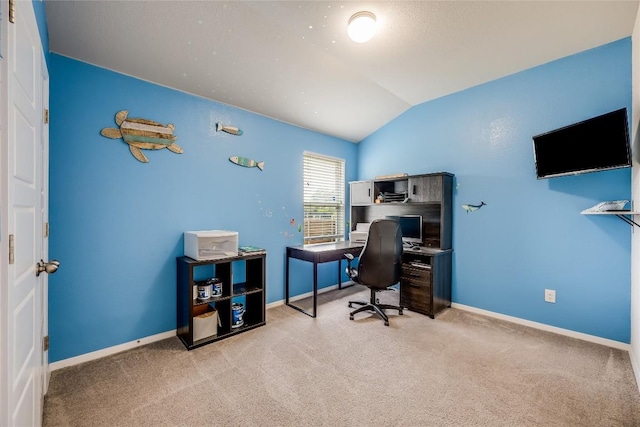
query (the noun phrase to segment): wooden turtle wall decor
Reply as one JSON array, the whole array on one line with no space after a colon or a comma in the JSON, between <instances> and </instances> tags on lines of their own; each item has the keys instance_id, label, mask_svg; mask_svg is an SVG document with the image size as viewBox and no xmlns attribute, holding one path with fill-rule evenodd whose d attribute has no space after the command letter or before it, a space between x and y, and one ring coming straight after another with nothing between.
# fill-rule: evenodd
<instances>
[{"instance_id":1,"label":"wooden turtle wall decor","mask_svg":"<svg viewBox=\"0 0 640 427\"><path fill-rule=\"evenodd\" d=\"M128 118L128 110L122 110L115 114L115 121L120 128L105 128L100 131L101 135L114 139L122 138L126 144L127 143L132 154L138 160L144 163L148 163L148 158L142 153L141 149L156 150L166 148L175 153L182 154L184 150L174 141L178 138L173 134L175 127L173 124L164 125L157 122L140 118Z\"/></svg>"}]
</instances>

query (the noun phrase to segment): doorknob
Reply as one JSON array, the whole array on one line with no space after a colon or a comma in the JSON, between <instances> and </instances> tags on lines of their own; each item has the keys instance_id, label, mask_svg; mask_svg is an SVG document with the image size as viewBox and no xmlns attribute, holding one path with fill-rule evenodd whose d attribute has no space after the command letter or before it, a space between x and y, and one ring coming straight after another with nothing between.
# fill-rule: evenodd
<instances>
[{"instance_id":1,"label":"doorknob","mask_svg":"<svg viewBox=\"0 0 640 427\"><path fill-rule=\"evenodd\" d=\"M53 260L49 262L44 262L42 259L41 261L37 263L36 276L40 276L40 273L45 272L49 274L52 274L56 272L60 265L59 261L55 260Z\"/></svg>"}]
</instances>

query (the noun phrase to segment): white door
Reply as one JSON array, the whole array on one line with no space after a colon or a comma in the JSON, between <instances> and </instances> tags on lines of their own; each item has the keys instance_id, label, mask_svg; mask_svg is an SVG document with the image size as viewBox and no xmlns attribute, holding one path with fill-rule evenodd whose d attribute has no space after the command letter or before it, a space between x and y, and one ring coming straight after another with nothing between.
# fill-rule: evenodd
<instances>
[{"instance_id":1,"label":"white door","mask_svg":"<svg viewBox=\"0 0 640 427\"><path fill-rule=\"evenodd\" d=\"M36 275L37 264L44 256L43 249L46 242L43 235L46 193L42 174L46 167L43 163L44 151L49 146L44 144L43 138L48 136L43 123L43 100L48 98L48 89L43 93L43 76L47 74L43 66L41 44L31 1L15 1L15 23L9 23L3 9L1 25L5 27L2 32L4 46L2 72L6 97L1 97L3 117L2 143L7 145L2 162L2 228L0 236L2 243L2 253L9 256L0 261L2 268L2 341L0 359L2 379L1 383L3 404L0 424L12 426L40 426L42 421L43 388L46 380L46 361L43 350L43 338L46 316L44 301L46 274Z\"/></svg>"},{"instance_id":2,"label":"white door","mask_svg":"<svg viewBox=\"0 0 640 427\"><path fill-rule=\"evenodd\" d=\"M42 121L41 150L41 169L40 173L41 185L40 197L41 203L42 224L41 259L48 260L49 214L48 210L49 202L49 133L48 116L47 119ZM42 304L41 319L42 323L41 328L43 337L48 335L48 274L40 274ZM48 111L49 107L49 80L46 62L42 54L41 59L42 107L40 111ZM42 376L43 386L41 399L43 404L45 394L47 393L50 374L48 359L48 349L43 348L42 359Z\"/></svg>"}]
</instances>

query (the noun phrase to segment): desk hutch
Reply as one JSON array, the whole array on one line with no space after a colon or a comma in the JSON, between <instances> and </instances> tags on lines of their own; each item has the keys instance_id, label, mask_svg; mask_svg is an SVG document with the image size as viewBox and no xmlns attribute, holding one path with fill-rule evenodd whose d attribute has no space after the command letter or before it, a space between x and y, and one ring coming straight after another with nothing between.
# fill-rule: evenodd
<instances>
[{"instance_id":1,"label":"desk hutch","mask_svg":"<svg viewBox=\"0 0 640 427\"><path fill-rule=\"evenodd\" d=\"M438 312L451 305L452 247L452 207L454 174L445 172L360 181L350 182L350 200L351 204L350 221L351 230L355 230L357 223L369 223L376 219L384 218L391 215L421 215L423 220L422 246L404 249L402 272L400 287L400 305L433 318Z\"/></svg>"}]
</instances>

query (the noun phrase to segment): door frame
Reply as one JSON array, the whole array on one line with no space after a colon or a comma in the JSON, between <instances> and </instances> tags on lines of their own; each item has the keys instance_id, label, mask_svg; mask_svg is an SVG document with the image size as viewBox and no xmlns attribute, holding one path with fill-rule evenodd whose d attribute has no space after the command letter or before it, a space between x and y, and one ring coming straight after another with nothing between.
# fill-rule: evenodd
<instances>
[{"instance_id":1,"label":"door frame","mask_svg":"<svg viewBox=\"0 0 640 427\"><path fill-rule=\"evenodd\" d=\"M8 353L8 314L8 237L8 188L7 184L8 154L8 132L7 128L8 116L7 96L8 92L7 76L8 70L6 55L8 48L8 18L8 1L0 1L0 54L4 57L0 57L0 101L0 139L0 424L4 425L8 423L9 418L8 397L8 363L7 359Z\"/></svg>"}]
</instances>

